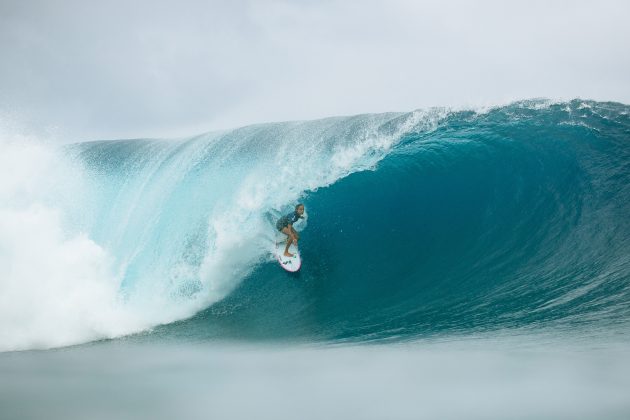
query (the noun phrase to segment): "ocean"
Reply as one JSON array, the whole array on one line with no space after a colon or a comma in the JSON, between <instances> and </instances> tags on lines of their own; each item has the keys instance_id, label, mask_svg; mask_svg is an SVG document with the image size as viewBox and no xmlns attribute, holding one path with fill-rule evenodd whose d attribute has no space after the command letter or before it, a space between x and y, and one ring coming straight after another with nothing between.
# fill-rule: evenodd
<instances>
[{"instance_id":1,"label":"ocean","mask_svg":"<svg viewBox=\"0 0 630 420\"><path fill-rule=\"evenodd\" d=\"M475 419L630 419L630 105L576 99L565 103L538 98L485 109L431 109L256 125L180 139L136 139L77 143L60 146L4 139L0 144L0 316L0 418L280 418L407 419L430 418ZM297 274L285 273L274 260L275 220L303 202L308 216L299 242L303 265Z\"/></svg>"}]
</instances>

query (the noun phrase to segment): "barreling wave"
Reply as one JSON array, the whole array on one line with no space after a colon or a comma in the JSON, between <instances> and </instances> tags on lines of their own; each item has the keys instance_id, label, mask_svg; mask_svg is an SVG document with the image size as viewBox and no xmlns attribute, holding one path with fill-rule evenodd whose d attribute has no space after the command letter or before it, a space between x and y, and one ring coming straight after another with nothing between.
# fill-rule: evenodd
<instances>
[{"instance_id":1,"label":"barreling wave","mask_svg":"<svg viewBox=\"0 0 630 420\"><path fill-rule=\"evenodd\" d=\"M324 340L404 340L438 334L462 334L505 329L534 330L549 327L565 330L593 327L621 331L630 319L630 163L630 119L627 106L579 101L553 104L535 101L514 104L480 113L469 111L447 113L433 131L408 131L373 171L356 172L329 186L307 194L305 202L311 216L308 229L303 233L302 255L305 262L300 276L292 281L272 264L261 265L226 299L192 319L163 329L163 334L206 337L267 338L297 338Z\"/></svg>"},{"instance_id":2,"label":"barreling wave","mask_svg":"<svg viewBox=\"0 0 630 420\"><path fill-rule=\"evenodd\" d=\"M630 319L630 106L577 100L566 103L521 102L480 112L442 110L330 118L317 121L268 124L204 135L178 142L143 140L82 143L62 151L83 182L61 201L46 200L47 206L62 212L52 224L62 226L63 234L52 235L50 247L66 249L69 243L92 256L91 267L55 265L55 269L82 273L60 289L41 272L23 274L49 285L52 294L82 293L81 284L96 271L108 293L88 291L95 310L103 310L102 299L113 316L95 317L84 304L85 321L61 326L65 340L43 335L25 319L19 339L5 332L9 348L58 345L124 334L164 324L153 335L202 339L218 337L336 340L410 339L432 334L556 326L595 325L613 330ZM280 270L271 257L275 218L299 200L305 203L310 218L301 240L303 268L295 278ZM74 314L73 308L54 307L55 312ZM51 307L44 296L36 307ZM17 278L10 287L19 289Z\"/></svg>"}]
</instances>

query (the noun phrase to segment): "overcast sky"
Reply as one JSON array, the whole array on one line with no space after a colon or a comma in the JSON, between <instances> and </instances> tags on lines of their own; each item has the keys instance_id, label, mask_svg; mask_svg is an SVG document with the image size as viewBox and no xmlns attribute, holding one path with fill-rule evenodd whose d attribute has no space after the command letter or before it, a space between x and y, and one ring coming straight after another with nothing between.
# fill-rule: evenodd
<instances>
[{"instance_id":1,"label":"overcast sky","mask_svg":"<svg viewBox=\"0 0 630 420\"><path fill-rule=\"evenodd\" d=\"M584 98L630 102L630 1L422 1L418 0L330 1L283 0L257 1L159 1L0 0L0 118L11 118L36 133L51 133L65 141L119 138L183 136L259 122L302 119L382 111L406 111L433 106L482 106L535 97L558 99Z\"/></svg>"}]
</instances>

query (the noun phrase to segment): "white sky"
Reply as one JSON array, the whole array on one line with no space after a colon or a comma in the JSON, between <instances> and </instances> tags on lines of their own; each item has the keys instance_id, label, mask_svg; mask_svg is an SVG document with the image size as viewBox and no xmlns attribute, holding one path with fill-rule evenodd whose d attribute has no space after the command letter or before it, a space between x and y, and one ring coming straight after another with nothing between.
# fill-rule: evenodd
<instances>
[{"instance_id":1,"label":"white sky","mask_svg":"<svg viewBox=\"0 0 630 420\"><path fill-rule=\"evenodd\" d=\"M261 1L160 1L0 0L0 118L17 120L34 133L51 134L65 142L109 138L182 136L259 122L313 118L370 112L405 111L433 106L468 106L489 105L535 97L558 99L585 98L630 103L630 1L424 1L398 0L336 1L277 0Z\"/></svg>"}]
</instances>

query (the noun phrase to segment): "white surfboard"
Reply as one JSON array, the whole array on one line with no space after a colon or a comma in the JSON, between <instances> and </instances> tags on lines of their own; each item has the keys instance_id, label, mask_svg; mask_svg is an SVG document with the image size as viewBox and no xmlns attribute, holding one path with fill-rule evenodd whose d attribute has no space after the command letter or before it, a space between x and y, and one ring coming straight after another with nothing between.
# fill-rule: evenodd
<instances>
[{"instance_id":1,"label":"white surfboard","mask_svg":"<svg viewBox=\"0 0 630 420\"><path fill-rule=\"evenodd\" d=\"M293 257L288 257L284 255L284 251L286 246L286 240L276 240L275 253L276 257L282 268L289 272L296 272L300 269L301 265L301 258L297 247L294 242L289 248L289 252L293 254Z\"/></svg>"}]
</instances>

